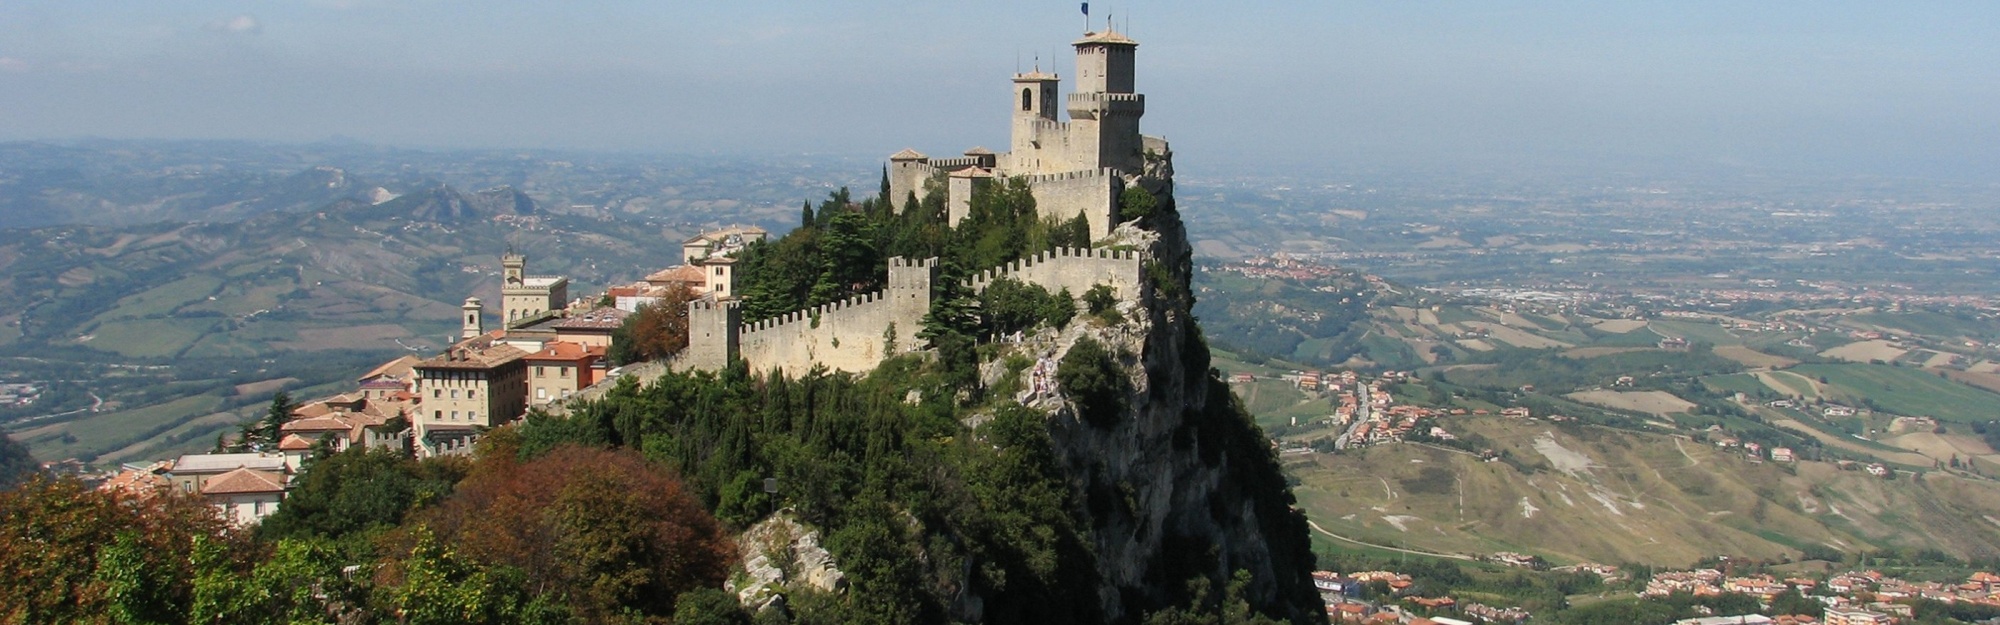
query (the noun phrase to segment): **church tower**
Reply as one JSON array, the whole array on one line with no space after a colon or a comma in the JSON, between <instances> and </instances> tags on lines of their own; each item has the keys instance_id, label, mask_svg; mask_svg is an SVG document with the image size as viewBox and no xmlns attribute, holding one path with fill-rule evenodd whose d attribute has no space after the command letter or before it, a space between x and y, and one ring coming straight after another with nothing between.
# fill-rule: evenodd
<instances>
[{"instance_id":1,"label":"church tower","mask_svg":"<svg viewBox=\"0 0 2000 625\"><path fill-rule=\"evenodd\" d=\"M1011 153L1024 161L1015 163L1015 167L1022 172L1040 172L1048 165L1061 169L1062 130L1058 117L1059 76L1041 72L1038 68L1031 72L1014 74L1012 81L1012 102L1014 106Z\"/></svg>"},{"instance_id":2,"label":"church tower","mask_svg":"<svg viewBox=\"0 0 2000 625\"><path fill-rule=\"evenodd\" d=\"M461 340L474 338L484 334L482 314L483 307L481 300L476 297L467 297L462 306L462 313L463 321L461 333Z\"/></svg>"},{"instance_id":3,"label":"church tower","mask_svg":"<svg viewBox=\"0 0 2000 625\"><path fill-rule=\"evenodd\" d=\"M1137 42L1107 26L1104 31L1089 33L1073 43L1077 57L1077 92L1068 97L1067 107L1071 117L1072 137L1082 145L1076 146L1076 165L1086 169L1109 168L1137 174L1143 167L1143 142L1139 129L1139 119L1144 113L1144 96L1135 92L1135 59Z\"/></svg>"}]
</instances>

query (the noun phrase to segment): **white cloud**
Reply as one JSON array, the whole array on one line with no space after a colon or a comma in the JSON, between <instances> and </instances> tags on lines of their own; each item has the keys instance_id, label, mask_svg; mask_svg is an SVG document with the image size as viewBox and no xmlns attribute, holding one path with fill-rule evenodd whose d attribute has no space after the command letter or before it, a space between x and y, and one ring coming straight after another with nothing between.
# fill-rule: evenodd
<instances>
[{"instance_id":1,"label":"white cloud","mask_svg":"<svg viewBox=\"0 0 2000 625\"><path fill-rule=\"evenodd\" d=\"M0 72L24 72L30 69L30 64L25 60L13 57L0 56Z\"/></svg>"},{"instance_id":2,"label":"white cloud","mask_svg":"<svg viewBox=\"0 0 2000 625\"><path fill-rule=\"evenodd\" d=\"M204 27L207 31L248 34L257 34L261 32L261 23L253 16L246 14L226 19L209 22Z\"/></svg>"}]
</instances>

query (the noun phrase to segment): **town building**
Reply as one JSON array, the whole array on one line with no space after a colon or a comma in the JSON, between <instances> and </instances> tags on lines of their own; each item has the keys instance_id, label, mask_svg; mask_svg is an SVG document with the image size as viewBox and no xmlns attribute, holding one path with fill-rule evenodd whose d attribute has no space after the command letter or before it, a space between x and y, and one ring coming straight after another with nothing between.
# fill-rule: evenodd
<instances>
[{"instance_id":1,"label":"town building","mask_svg":"<svg viewBox=\"0 0 2000 625\"><path fill-rule=\"evenodd\" d=\"M502 312L503 326L508 326L537 317L550 311L561 310L568 304L568 278L559 276L534 276L527 274L527 256L510 251L502 256L503 275L502 290ZM477 300L467 300L471 303Z\"/></svg>"},{"instance_id":2,"label":"town building","mask_svg":"<svg viewBox=\"0 0 2000 625\"><path fill-rule=\"evenodd\" d=\"M415 440L420 454L433 455L447 450L468 451L470 444L480 431L518 419L525 413L528 393L525 358L529 353L501 341L505 331L497 331L454 344L442 353L415 364L416 393L423 405L413 422L416 428Z\"/></svg>"},{"instance_id":3,"label":"town building","mask_svg":"<svg viewBox=\"0 0 2000 625\"><path fill-rule=\"evenodd\" d=\"M281 471L259 470L247 468L239 468L215 476L205 481L200 490L203 500L221 511L226 521L238 527L253 525L277 511L286 491L287 474Z\"/></svg>"},{"instance_id":4,"label":"town building","mask_svg":"<svg viewBox=\"0 0 2000 625\"><path fill-rule=\"evenodd\" d=\"M602 379L605 373L604 362L607 347L598 345L586 345L572 342L559 341L546 344L543 349L524 358L528 376L528 405L539 406L565 399Z\"/></svg>"},{"instance_id":5,"label":"town building","mask_svg":"<svg viewBox=\"0 0 2000 625\"><path fill-rule=\"evenodd\" d=\"M165 473L175 490L186 493L201 493L209 480L226 473L240 469L283 474L287 469L286 460L281 455L268 453L232 453L228 454L190 454L181 456L164 468Z\"/></svg>"}]
</instances>

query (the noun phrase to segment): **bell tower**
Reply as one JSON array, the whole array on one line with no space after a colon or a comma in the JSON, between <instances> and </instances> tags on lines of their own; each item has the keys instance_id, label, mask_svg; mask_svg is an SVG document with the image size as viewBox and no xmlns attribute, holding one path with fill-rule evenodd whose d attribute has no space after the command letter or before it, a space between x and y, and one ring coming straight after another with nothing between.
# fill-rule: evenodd
<instances>
[{"instance_id":1,"label":"bell tower","mask_svg":"<svg viewBox=\"0 0 2000 625\"><path fill-rule=\"evenodd\" d=\"M1038 68L1031 72L1015 74L1012 79L1012 103L1014 107L1010 156L1017 173L1037 173L1064 164L1062 126L1058 119L1059 76L1041 72Z\"/></svg>"},{"instance_id":2,"label":"bell tower","mask_svg":"<svg viewBox=\"0 0 2000 625\"><path fill-rule=\"evenodd\" d=\"M474 338L484 334L483 327L483 306L481 300L476 297L467 297L462 306L462 314L463 320L461 334L461 340Z\"/></svg>"}]
</instances>

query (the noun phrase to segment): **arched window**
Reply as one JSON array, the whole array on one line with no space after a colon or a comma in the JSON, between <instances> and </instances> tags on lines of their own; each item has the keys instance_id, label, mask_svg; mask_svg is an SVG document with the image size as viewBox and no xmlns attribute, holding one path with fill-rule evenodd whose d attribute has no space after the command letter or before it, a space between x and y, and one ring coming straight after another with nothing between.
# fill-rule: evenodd
<instances>
[{"instance_id":1,"label":"arched window","mask_svg":"<svg viewBox=\"0 0 2000 625\"><path fill-rule=\"evenodd\" d=\"M1021 93L1021 101L1020 106L1022 111L1028 111L1032 110L1032 100L1033 96L1032 89L1024 88Z\"/></svg>"}]
</instances>

